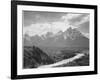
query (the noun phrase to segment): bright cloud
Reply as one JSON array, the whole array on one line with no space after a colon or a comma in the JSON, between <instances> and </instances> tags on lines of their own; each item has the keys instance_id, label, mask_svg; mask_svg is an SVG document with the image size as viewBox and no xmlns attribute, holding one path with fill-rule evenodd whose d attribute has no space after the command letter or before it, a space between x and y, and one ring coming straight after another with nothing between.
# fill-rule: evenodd
<instances>
[{"instance_id":1,"label":"bright cloud","mask_svg":"<svg viewBox=\"0 0 100 80\"><path fill-rule=\"evenodd\" d=\"M63 18L65 22L69 22L70 19L73 19L78 17L82 15L83 14L76 14L70 13L72 14L69 14L62 16L62 20Z\"/></svg>"},{"instance_id":2,"label":"bright cloud","mask_svg":"<svg viewBox=\"0 0 100 80\"><path fill-rule=\"evenodd\" d=\"M89 21L89 15L83 16L82 15L84 14L76 14L70 13L72 14L69 14L62 16L62 18L64 21L65 22L70 24L71 23L70 19L71 20L81 17L81 20L79 21L76 20L76 22L73 22L72 25L75 25L73 26L78 25L79 25L88 21Z\"/></svg>"},{"instance_id":3,"label":"bright cloud","mask_svg":"<svg viewBox=\"0 0 100 80\"><path fill-rule=\"evenodd\" d=\"M58 32L59 31L64 31L68 28L70 27L75 28L79 27L77 26L79 25L88 21L89 21L89 15L82 17L81 16L84 14L76 14L70 13L69 15L69 13L61 17L61 21L53 22L40 23L36 23L29 25L31 26L23 27L23 34L27 33L31 36L36 35L40 35L44 34L48 32L53 32L54 34ZM69 20L77 18L80 17L81 17L81 19L80 21L76 21L75 23L71 24L70 25L71 21Z\"/></svg>"},{"instance_id":4,"label":"bright cloud","mask_svg":"<svg viewBox=\"0 0 100 80\"><path fill-rule=\"evenodd\" d=\"M36 23L31 25L27 27L24 27L23 32L23 34L28 33L30 36L37 35L35 34L40 35L47 33L48 32L53 32L54 34L58 32L59 31L64 31L71 26L68 26L70 25L63 22L53 22L51 23Z\"/></svg>"}]
</instances>

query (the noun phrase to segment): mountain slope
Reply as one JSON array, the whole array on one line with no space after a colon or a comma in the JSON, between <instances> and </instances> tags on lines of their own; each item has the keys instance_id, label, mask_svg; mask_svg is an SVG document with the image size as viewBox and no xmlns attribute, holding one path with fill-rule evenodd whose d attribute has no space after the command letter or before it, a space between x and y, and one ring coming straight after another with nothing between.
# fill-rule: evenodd
<instances>
[{"instance_id":1,"label":"mountain slope","mask_svg":"<svg viewBox=\"0 0 100 80\"><path fill-rule=\"evenodd\" d=\"M38 47L32 46L34 47L24 47L24 59L23 57L24 61L23 67L26 68L35 68L41 65L45 65L54 63L54 61L45 53L40 49Z\"/></svg>"}]
</instances>

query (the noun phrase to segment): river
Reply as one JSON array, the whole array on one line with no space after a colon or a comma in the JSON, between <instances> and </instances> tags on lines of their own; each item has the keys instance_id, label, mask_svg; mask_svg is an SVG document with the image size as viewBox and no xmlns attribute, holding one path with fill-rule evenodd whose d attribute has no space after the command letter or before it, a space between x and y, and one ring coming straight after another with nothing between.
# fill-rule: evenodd
<instances>
[{"instance_id":1,"label":"river","mask_svg":"<svg viewBox=\"0 0 100 80\"><path fill-rule=\"evenodd\" d=\"M86 54L82 53L77 53L77 55L71 58L62 60L62 61L57 62L53 64L45 65L40 66L37 68L48 68L57 66L61 65L66 64L80 58L84 56Z\"/></svg>"}]
</instances>

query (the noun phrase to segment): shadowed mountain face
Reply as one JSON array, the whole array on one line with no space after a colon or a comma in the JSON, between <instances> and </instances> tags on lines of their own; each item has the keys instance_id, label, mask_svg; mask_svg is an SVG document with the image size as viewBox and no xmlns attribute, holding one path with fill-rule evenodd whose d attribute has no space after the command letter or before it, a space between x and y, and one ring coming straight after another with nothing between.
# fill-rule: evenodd
<instances>
[{"instance_id":1,"label":"shadowed mountain face","mask_svg":"<svg viewBox=\"0 0 100 80\"><path fill-rule=\"evenodd\" d=\"M47 54L37 47L33 46L34 47L24 47L24 62L23 67L26 68L36 68L41 65L45 65L54 63L54 62Z\"/></svg>"},{"instance_id":2,"label":"shadowed mountain face","mask_svg":"<svg viewBox=\"0 0 100 80\"><path fill-rule=\"evenodd\" d=\"M37 46L50 47L89 47L89 39L85 37L82 33L75 28L76 29L72 29L71 27L69 28L65 31L64 32L60 31L58 33L54 34L52 32L48 32L44 35L39 36L37 35L31 37L29 36L27 37L30 38L26 40L26 35L24 38L24 45L27 46L32 46L33 45Z\"/></svg>"},{"instance_id":3,"label":"shadowed mountain face","mask_svg":"<svg viewBox=\"0 0 100 80\"><path fill-rule=\"evenodd\" d=\"M32 42L29 35L27 34L25 34L24 37L24 46L28 45L26 46L32 46Z\"/></svg>"}]
</instances>

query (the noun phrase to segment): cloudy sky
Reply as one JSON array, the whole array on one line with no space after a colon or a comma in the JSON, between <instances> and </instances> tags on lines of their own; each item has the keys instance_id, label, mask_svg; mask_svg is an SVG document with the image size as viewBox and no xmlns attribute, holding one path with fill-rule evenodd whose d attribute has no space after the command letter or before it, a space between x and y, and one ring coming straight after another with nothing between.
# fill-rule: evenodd
<instances>
[{"instance_id":1,"label":"cloudy sky","mask_svg":"<svg viewBox=\"0 0 100 80\"><path fill-rule=\"evenodd\" d=\"M49 31L55 33L57 33L59 31L64 31L71 26L73 28L78 28L83 34L88 35L89 35L89 14L72 13L56 12L47 12L31 11L23 11L23 34L30 34L28 35L33 36L37 34L37 35L41 35L44 34Z\"/></svg>"}]
</instances>

